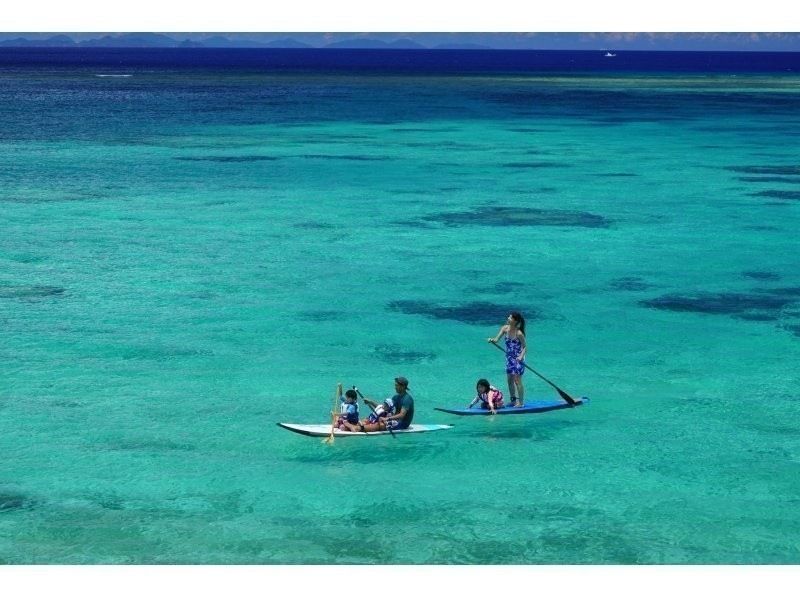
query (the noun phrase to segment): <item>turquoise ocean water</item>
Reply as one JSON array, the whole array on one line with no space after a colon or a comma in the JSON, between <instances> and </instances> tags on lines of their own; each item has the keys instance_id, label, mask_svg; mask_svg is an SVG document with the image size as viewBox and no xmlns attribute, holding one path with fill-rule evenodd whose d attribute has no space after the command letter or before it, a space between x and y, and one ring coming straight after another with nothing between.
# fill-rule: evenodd
<instances>
[{"instance_id":1,"label":"turquoise ocean water","mask_svg":"<svg viewBox=\"0 0 800 598\"><path fill-rule=\"evenodd\" d=\"M800 78L773 74L439 75L295 72L79 66L4 68L0 75L0 328L0 563L349 563L580 563L800 563L800 375L800 270L798 266ZM458 419L432 407L466 405L480 376L505 389L503 356L486 343L512 308L527 315L531 365L571 394L591 397L589 406L534 416ZM338 380L376 398L389 395L395 375L410 378L417 423L455 423L453 430L431 434L337 440L332 446L279 429L276 422L325 423ZM554 398L553 390L527 373L527 397Z\"/></svg>"}]
</instances>

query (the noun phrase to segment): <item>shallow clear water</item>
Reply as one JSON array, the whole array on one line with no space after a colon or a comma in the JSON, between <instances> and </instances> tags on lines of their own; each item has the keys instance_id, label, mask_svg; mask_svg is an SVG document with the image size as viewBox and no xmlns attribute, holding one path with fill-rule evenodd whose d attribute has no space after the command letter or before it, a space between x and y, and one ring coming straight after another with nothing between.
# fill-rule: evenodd
<instances>
[{"instance_id":1,"label":"shallow clear water","mask_svg":"<svg viewBox=\"0 0 800 598\"><path fill-rule=\"evenodd\" d=\"M800 83L796 76L455 76L292 74L153 68L30 67L0 71L0 326L0 563L797 563L800 532L800 443L797 363L800 357L800 271L798 267ZM485 343L512 308L528 315L529 363L571 394L592 397L589 406L534 416L458 419L432 407L466 405L480 376L504 388L503 356ZM326 422L336 382L358 385L368 396L387 396L397 374L410 378L418 423L454 423L455 429L434 434L338 440L332 446L279 429L276 422ZM553 391L529 372L525 377L528 397L552 397Z\"/></svg>"}]
</instances>

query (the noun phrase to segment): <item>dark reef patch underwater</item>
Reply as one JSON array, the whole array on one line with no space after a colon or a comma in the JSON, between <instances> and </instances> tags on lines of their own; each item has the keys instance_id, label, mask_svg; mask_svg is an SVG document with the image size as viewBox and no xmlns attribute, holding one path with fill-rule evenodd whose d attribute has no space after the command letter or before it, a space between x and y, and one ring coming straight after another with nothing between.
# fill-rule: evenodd
<instances>
[{"instance_id":1,"label":"dark reef patch underwater","mask_svg":"<svg viewBox=\"0 0 800 598\"><path fill-rule=\"evenodd\" d=\"M563 210L514 207L487 206L468 211L458 212L443 212L425 217L424 220L441 223L450 226L477 225L500 227L507 226L552 226L598 228L608 228L611 222L602 216L586 212Z\"/></svg>"},{"instance_id":2,"label":"dark reef patch underwater","mask_svg":"<svg viewBox=\"0 0 800 598\"><path fill-rule=\"evenodd\" d=\"M452 320L474 325L488 326L502 323L508 316L509 306L504 304L497 304L489 302L472 302L456 304L441 304L433 302L420 300L400 300L389 303L388 308L389 310L411 315L422 315L429 318L444 320ZM532 309L523 309L523 313L528 321L539 317L538 313Z\"/></svg>"},{"instance_id":3,"label":"dark reef patch underwater","mask_svg":"<svg viewBox=\"0 0 800 598\"><path fill-rule=\"evenodd\" d=\"M56 286L30 285L0 285L0 298L21 299L31 299L62 296L65 293L66 289Z\"/></svg>"},{"instance_id":4,"label":"dark reef patch underwater","mask_svg":"<svg viewBox=\"0 0 800 598\"><path fill-rule=\"evenodd\" d=\"M179 161L200 162L238 163L244 163L264 161L274 161L280 159L276 157L256 155L244 155L242 156L202 156L192 157L184 156L174 157L174 159Z\"/></svg>"},{"instance_id":5,"label":"dark reef patch underwater","mask_svg":"<svg viewBox=\"0 0 800 598\"><path fill-rule=\"evenodd\" d=\"M774 165L770 166L733 166L725 167L725 169L734 172L746 174L767 175L800 175L800 166L790 165Z\"/></svg>"},{"instance_id":6,"label":"dark reef patch underwater","mask_svg":"<svg viewBox=\"0 0 800 598\"><path fill-rule=\"evenodd\" d=\"M614 290L627 291L643 291L653 287L654 285L648 283L639 277L631 276L627 277L623 277L615 279L610 282L609 287Z\"/></svg>"},{"instance_id":7,"label":"dark reef patch underwater","mask_svg":"<svg viewBox=\"0 0 800 598\"><path fill-rule=\"evenodd\" d=\"M800 200L800 191L772 190L767 190L763 191L751 193L747 195L755 197L766 197L779 199L796 200Z\"/></svg>"},{"instance_id":8,"label":"dark reef patch underwater","mask_svg":"<svg viewBox=\"0 0 800 598\"><path fill-rule=\"evenodd\" d=\"M767 271L746 271L741 274L746 278L754 279L756 280L777 281L781 279L781 277L779 274Z\"/></svg>"},{"instance_id":9,"label":"dark reef patch underwater","mask_svg":"<svg viewBox=\"0 0 800 598\"><path fill-rule=\"evenodd\" d=\"M413 364L425 362L435 359L436 353L410 350L397 345L387 344L380 344L373 349L378 358L387 363L394 364Z\"/></svg>"},{"instance_id":10,"label":"dark reef patch underwater","mask_svg":"<svg viewBox=\"0 0 800 598\"><path fill-rule=\"evenodd\" d=\"M666 294L654 299L640 301L640 305L652 308L680 312L691 312L722 315L743 315L756 310L769 313L773 313L795 302L800 300L800 294L788 293L784 294L779 290L760 293L717 293L703 292L692 294Z\"/></svg>"},{"instance_id":11,"label":"dark reef patch underwater","mask_svg":"<svg viewBox=\"0 0 800 598\"><path fill-rule=\"evenodd\" d=\"M783 287L771 289L754 289L750 292L722 292L718 293L704 292L689 294L672 293L663 295L654 299L639 301L640 306L656 309L678 312L690 312L702 314L725 315L741 320L765 322L776 322L797 317L797 312L785 309L800 302L800 287ZM778 326L797 335L798 325L785 323ZM748 273L762 275L767 273Z\"/></svg>"},{"instance_id":12,"label":"dark reef patch underwater","mask_svg":"<svg viewBox=\"0 0 800 598\"><path fill-rule=\"evenodd\" d=\"M35 501L29 496L20 493L12 492L0 492L0 512L7 511L30 508L33 506Z\"/></svg>"}]
</instances>

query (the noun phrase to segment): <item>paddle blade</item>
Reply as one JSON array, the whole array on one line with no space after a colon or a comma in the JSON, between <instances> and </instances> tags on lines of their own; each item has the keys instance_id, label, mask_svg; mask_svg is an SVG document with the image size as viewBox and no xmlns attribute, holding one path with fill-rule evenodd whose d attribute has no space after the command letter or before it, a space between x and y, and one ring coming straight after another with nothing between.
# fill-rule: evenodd
<instances>
[{"instance_id":1,"label":"paddle blade","mask_svg":"<svg viewBox=\"0 0 800 598\"><path fill-rule=\"evenodd\" d=\"M565 392L559 388L556 387L557 392L558 392L562 399L571 405L576 405L577 403L572 397Z\"/></svg>"},{"instance_id":2,"label":"paddle blade","mask_svg":"<svg viewBox=\"0 0 800 598\"><path fill-rule=\"evenodd\" d=\"M324 443L329 444L333 444L334 442L334 426L332 425L330 434L323 440Z\"/></svg>"}]
</instances>

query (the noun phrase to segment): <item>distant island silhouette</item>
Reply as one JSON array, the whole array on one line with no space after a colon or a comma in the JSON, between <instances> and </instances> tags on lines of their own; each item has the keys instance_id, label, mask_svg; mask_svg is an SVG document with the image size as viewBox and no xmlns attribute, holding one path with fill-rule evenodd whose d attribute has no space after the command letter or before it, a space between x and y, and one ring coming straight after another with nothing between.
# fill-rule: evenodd
<instances>
[{"instance_id":1,"label":"distant island silhouette","mask_svg":"<svg viewBox=\"0 0 800 598\"><path fill-rule=\"evenodd\" d=\"M553 50L624 51L739 51L794 52L800 51L800 33L632 33L626 34L604 33L384 33L273 33L266 32L238 33L168 33L128 32L124 33L0 33L0 47L54 48L59 47L140 48L234 48L327 49L436 50Z\"/></svg>"},{"instance_id":2,"label":"distant island silhouette","mask_svg":"<svg viewBox=\"0 0 800 598\"><path fill-rule=\"evenodd\" d=\"M469 43L438 44L427 46L407 38L400 39L389 42L371 38L350 38L319 46L316 46L288 37L270 41L261 41L249 39L230 38L220 35L215 35L199 40L193 40L188 38L178 39L164 34L152 33L128 33L117 35L107 35L86 40L76 40L69 36L62 34L44 38L35 38L17 37L0 41L0 47L92 47L125 48L184 48L188 47L207 48L284 48L378 49L426 50L433 49L493 49L489 46Z\"/></svg>"}]
</instances>

